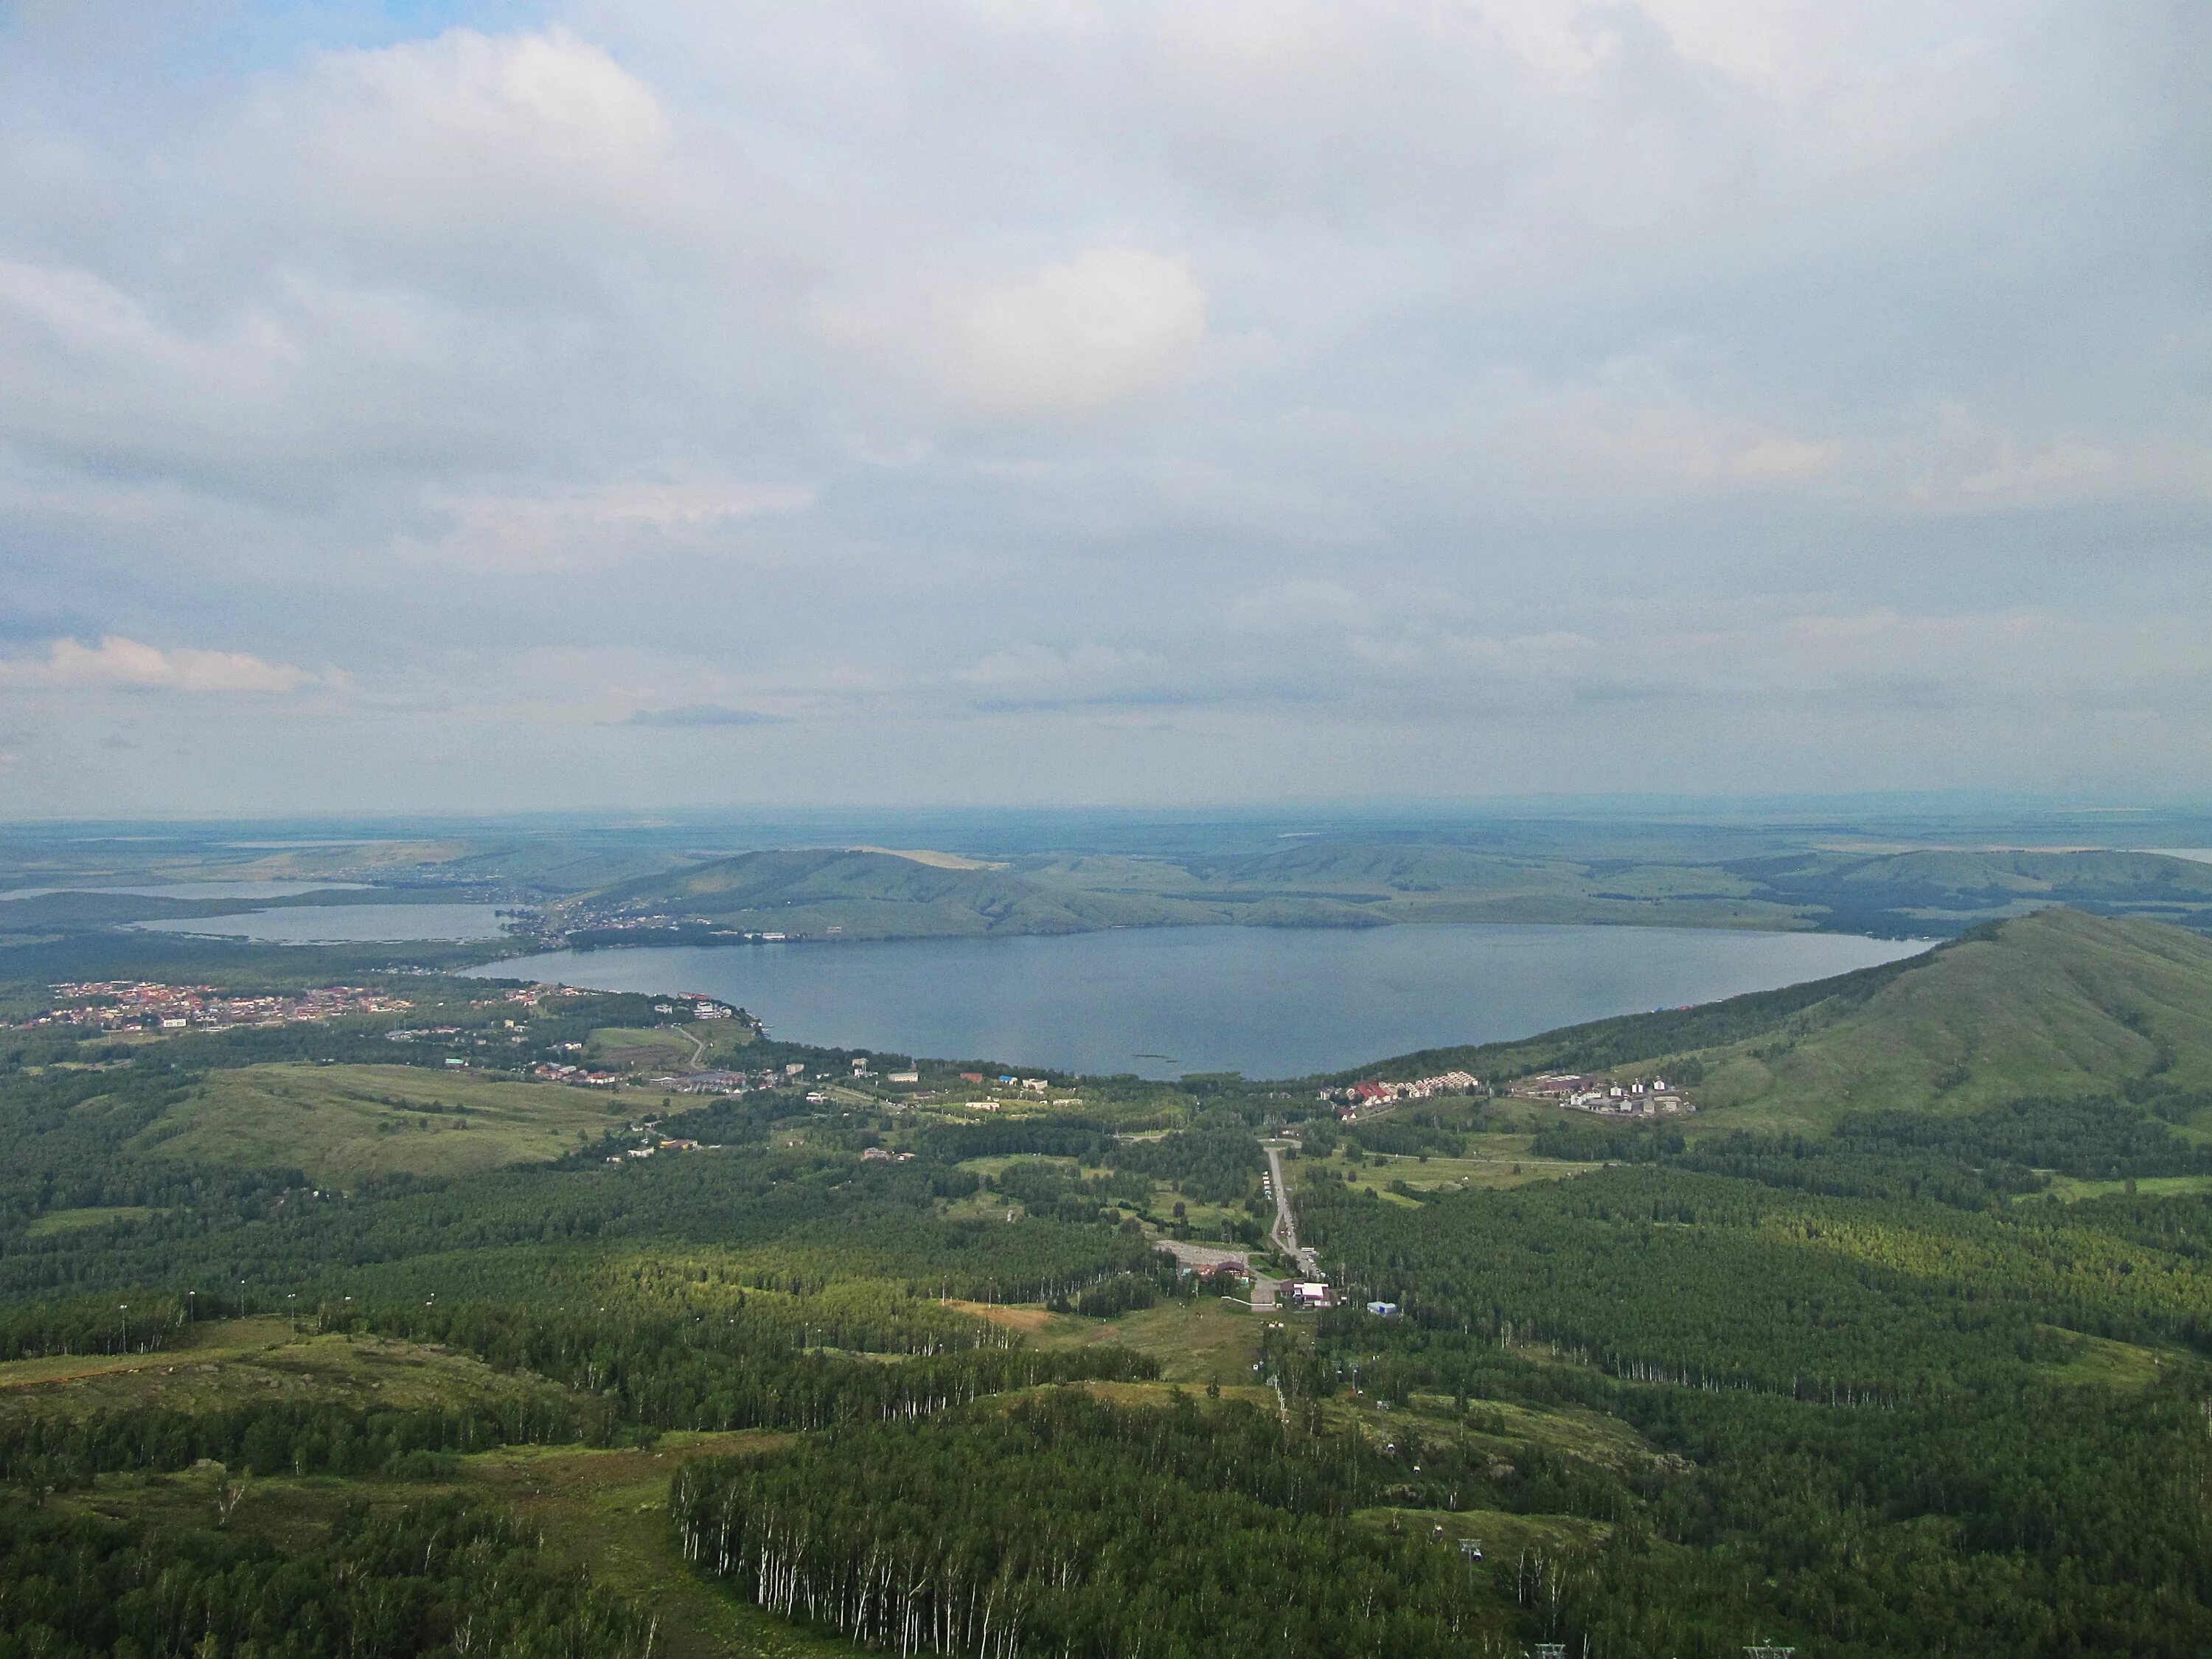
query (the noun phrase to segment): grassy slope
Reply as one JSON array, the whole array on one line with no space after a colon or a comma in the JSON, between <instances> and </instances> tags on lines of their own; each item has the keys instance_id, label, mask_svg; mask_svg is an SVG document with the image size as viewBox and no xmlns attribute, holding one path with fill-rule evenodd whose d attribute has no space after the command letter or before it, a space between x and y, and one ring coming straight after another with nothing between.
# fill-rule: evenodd
<instances>
[{"instance_id":1,"label":"grassy slope","mask_svg":"<svg viewBox=\"0 0 2212 1659\"><path fill-rule=\"evenodd\" d=\"M40 1358L0 1364L0 1421L23 1415L70 1418L155 1408L202 1413L252 1403L331 1403L370 1409L415 1409L483 1404L558 1389L554 1385L499 1373L473 1358L424 1345L367 1335L295 1334L283 1316L203 1321L178 1347L155 1352Z\"/></svg>"},{"instance_id":2,"label":"grassy slope","mask_svg":"<svg viewBox=\"0 0 2212 1659\"><path fill-rule=\"evenodd\" d=\"M627 1109L607 1097L562 1085L509 1083L405 1066L270 1064L215 1073L200 1090L136 1138L132 1149L252 1168L299 1168L320 1182L336 1182L394 1172L459 1174L558 1158L575 1149L580 1135L595 1139ZM460 1109L434 1112L408 1107Z\"/></svg>"},{"instance_id":3,"label":"grassy slope","mask_svg":"<svg viewBox=\"0 0 2212 1659\"><path fill-rule=\"evenodd\" d=\"M1705 1070L1696 1094L1711 1111L1698 1127L1768 1123L1818 1127L1844 1110L1877 1107L1966 1111L2033 1094L2106 1094L2148 1073L2170 1050L2169 1081L2184 1087L2212 1086L2212 939L2153 921L2106 919L2057 908L2001 923L1920 957L1828 980L1687 1010L1593 1023L1514 1043L1423 1052L1370 1068L1367 1075L1411 1076L1454 1065L1508 1078L1554 1066L1663 1072L1693 1056Z\"/></svg>"},{"instance_id":4,"label":"grassy slope","mask_svg":"<svg viewBox=\"0 0 2212 1659\"><path fill-rule=\"evenodd\" d=\"M2033 1094L2102 1094L2153 1071L2164 1048L2171 1052L2170 1081L2185 1087L2212 1085L2212 940L2153 921L2106 920L2057 908L2003 923L1990 937L1963 940L1893 981L1863 1003L1825 1020L1815 1009L1771 1037L1752 1039L1707 1054L1704 1097L1712 1106L1749 1108L1781 1121L1819 1121L1841 1109L1870 1107L1966 1111Z\"/></svg>"}]
</instances>

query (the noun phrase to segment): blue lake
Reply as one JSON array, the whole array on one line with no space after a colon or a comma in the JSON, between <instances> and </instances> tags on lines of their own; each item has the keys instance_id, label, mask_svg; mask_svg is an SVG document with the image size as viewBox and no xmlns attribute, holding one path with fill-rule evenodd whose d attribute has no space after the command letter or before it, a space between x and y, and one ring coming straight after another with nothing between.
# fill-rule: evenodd
<instances>
[{"instance_id":1,"label":"blue lake","mask_svg":"<svg viewBox=\"0 0 2212 1659\"><path fill-rule=\"evenodd\" d=\"M783 1040L951 1059L975 1059L1091 1073L1135 1073L1155 1078L1234 1070L1255 1078L1304 1076L1425 1048L1512 1038L1607 1016L1692 1004L1831 975L1919 952L1927 944L1843 935L1574 926L1409 925L1360 930L1182 927L993 939L616 948L513 957L475 972L618 991L708 994L747 1008Z\"/></svg>"}]
</instances>

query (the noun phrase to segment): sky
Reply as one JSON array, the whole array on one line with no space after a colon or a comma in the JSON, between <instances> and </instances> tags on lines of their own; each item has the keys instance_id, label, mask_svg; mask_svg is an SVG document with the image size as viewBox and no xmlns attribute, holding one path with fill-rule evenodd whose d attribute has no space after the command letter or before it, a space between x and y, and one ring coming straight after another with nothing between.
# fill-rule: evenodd
<instances>
[{"instance_id":1,"label":"sky","mask_svg":"<svg viewBox=\"0 0 2212 1659\"><path fill-rule=\"evenodd\" d=\"M0 0L0 817L867 804L1181 805L1638 793L2014 789L2112 801L2212 795L2212 10L2197 0L1115 0L303 2Z\"/></svg>"}]
</instances>

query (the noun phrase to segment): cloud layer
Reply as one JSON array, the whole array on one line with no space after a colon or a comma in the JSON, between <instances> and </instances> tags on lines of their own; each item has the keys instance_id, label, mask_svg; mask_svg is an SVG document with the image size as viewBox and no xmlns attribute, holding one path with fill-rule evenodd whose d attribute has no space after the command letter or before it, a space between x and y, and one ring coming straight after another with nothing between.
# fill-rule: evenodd
<instances>
[{"instance_id":1,"label":"cloud layer","mask_svg":"<svg viewBox=\"0 0 2212 1659\"><path fill-rule=\"evenodd\" d=\"M276 693L294 690L315 678L297 667L269 662L249 653L179 647L165 650L121 636L107 635L90 647L70 637L52 641L44 656L0 660L0 685L81 691L110 690L198 693Z\"/></svg>"},{"instance_id":2,"label":"cloud layer","mask_svg":"<svg viewBox=\"0 0 2212 1659\"><path fill-rule=\"evenodd\" d=\"M1780 0L1303 0L842 6L547 0L415 32L340 8L271 8L214 27L181 8L104 36L64 5L18 7L0 61L0 716L27 813L382 805L975 799L1176 799L1949 784L2189 793L2211 764L2212 267L2193 203L2212 160L2211 21L2185 4ZM237 697L242 719L210 724L148 690Z\"/></svg>"}]
</instances>

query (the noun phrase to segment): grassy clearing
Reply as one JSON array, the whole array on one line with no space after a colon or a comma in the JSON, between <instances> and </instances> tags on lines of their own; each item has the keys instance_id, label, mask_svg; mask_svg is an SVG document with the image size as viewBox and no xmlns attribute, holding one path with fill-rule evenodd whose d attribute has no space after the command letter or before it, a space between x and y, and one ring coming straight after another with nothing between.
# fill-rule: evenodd
<instances>
[{"instance_id":1,"label":"grassy clearing","mask_svg":"<svg viewBox=\"0 0 2212 1659\"><path fill-rule=\"evenodd\" d=\"M1078 1160L1072 1157L1056 1157L1042 1154L1024 1153L975 1158L959 1161L955 1167L961 1170L974 1173L981 1176L997 1176L1010 1167L1017 1165L1049 1165L1072 1171L1079 1169Z\"/></svg>"},{"instance_id":2,"label":"grassy clearing","mask_svg":"<svg viewBox=\"0 0 2212 1659\"><path fill-rule=\"evenodd\" d=\"M269 1064L216 1073L200 1090L133 1139L132 1150L249 1168L300 1168L316 1181L336 1185L389 1173L463 1175L519 1163L550 1161L597 1137L630 1109L628 1104L564 1085L507 1082L404 1066Z\"/></svg>"},{"instance_id":3,"label":"grassy clearing","mask_svg":"<svg viewBox=\"0 0 2212 1659\"><path fill-rule=\"evenodd\" d=\"M1603 1165L1537 1158L1526 1152L1529 1136L1479 1137L1474 1155L1463 1158L1431 1157L1425 1160L1401 1156L1352 1164L1340 1149L1324 1159L1303 1157L1289 1164L1294 1188L1319 1180L1343 1181L1349 1175L1352 1188L1402 1203L1410 1201L1389 1191L1391 1182L1401 1181L1417 1191L1455 1190L1504 1190L1538 1182L1561 1179L1589 1172Z\"/></svg>"},{"instance_id":4,"label":"grassy clearing","mask_svg":"<svg viewBox=\"0 0 2212 1659\"><path fill-rule=\"evenodd\" d=\"M694 1577L682 1559L665 1510L671 1479L686 1456L738 1455L787 1444L791 1437L747 1431L725 1434L669 1434L651 1449L597 1450L568 1447L505 1449L464 1459L469 1486L493 1496L543 1533L546 1544L609 1588L650 1606L659 1619L658 1650L673 1659L811 1659L854 1655L859 1650L782 1623Z\"/></svg>"},{"instance_id":5,"label":"grassy clearing","mask_svg":"<svg viewBox=\"0 0 2212 1659\"><path fill-rule=\"evenodd\" d=\"M2047 1194L2066 1201L2095 1198L2135 1190L2146 1195L2172 1196L2212 1192L2212 1176L2201 1175L2142 1177L2136 1180L2089 1180L2062 1175L2052 1175ZM2040 1200L2045 1194L2022 1194L2021 1198Z\"/></svg>"},{"instance_id":6,"label":"grassy clearing","mask_svg":"<svg viewBox=\"0 0 2212 1659\"><path fill-rule=\"evenodd\" d=\"M586 1058L593 1064L651 1073L690 1071L726 1062L743 1044L712 1023L695 1026L641 1028L599 1028L588 1036Z\"/></svg>"},{"instance_id":7,"label":"grassy clearing","mask_svg":"<svg viewBox=\"0 0 2212 1659\"><path fill-rule=\"evenodd\" d=\"M465 1458L459 1480L413 1481L362 1479L270 1477L249 1480L230 1525L289 1549L321 1540L346 1505L395 1506L458 1492L488 1498L537 1530L548 1550L590 1573L595 1582L651 1608L659 1620L656 1651L672 1659L850 1659L859 1650L781 1623L696 1578L682 1561L665 1510L673 1471L690 1455L739 1454L781 1444L784 1436L732 1434L669 1434L652 1450L596 1450L577 1448L509 1448ZM205 1527L215 1521L216 1495L229 1477L218 1468L198 1468L172 1474L103 1476L92 1491L49 1500L118 1518Z\"/></svg>"},{"instance_id":8,"label":"grassy clearing","mask_svg":"<svg viewBox=\"0 0 2212 1659\"><path fill-rule=\"evenodd\" d=\"M1030 1334L1042 1330L1053 1322L1056 1316L1040 1306L988 1304L947 1297L941 1305L1007 1329Z\"/></svg>"},{"instance_id":9,"label":"grassy clearing","mask_svg":"<svg viewBox=\"0 0 2212 1659\"><path fill-rule=\"evenodd\" d=\"M1040 1347L1079 1346L1108 1342L1127 1346L1160 1360L1164 1383L1201 1386L1217 1380L1226 1387L1248 1381L1259 1352L1262 1320L1247 1310L1230 1308L1216 1298L1202 1297L1188 1302L1176 1299L1103 1322L1053 1316L1048 1325L1030 1334L1031 1342Z\"/></svg>"},{"instance_id":10,"label":"grassy clearing","mask_svg":"<svg viewBox=\"0 0 2212 1659\"><path fill-rule=\"evenodd\" d=\"M91 1206L50 1212L32 1222L26 1231L26 1238L39 1238L58 1236L121 1223L144 1220L163 1212L147 1206Z\"/></svg>"},{"instance_id":11,"label":"grassy clearing","mask_svg":"<svg viewBox=\"0 0 2212 1659\"><path fill-rule=\"evenodd\" d=\"M1480 1443L1498 1443L1510 1456L1512 1445L1536 1445L1613 1468L1632 1468L1648 1465L1656 1455L1629 1426L1617 1419L1575 1407L1541 1411L1498 1401L1476 1401L1462 1416L1449 1396L1418 1395L1410 1397L1407 1412L1373 1414L1376 1424L1410 1422L1425 1431L1461 1432Z\"/></svg>"},{"instance_id":12,"label":"grassy clearing","mask_svg":"<svg viewBox=\"0 0 2212 1659\"><path fill-rule=\"evenodd\" d=\"M191 1328L189 1344L167 1351L141 1354L47 1357L0 1364L0 1420L20 1414L80 1418L100 1413L166 1409L199 1413L257 1402L328 1403L390 1409L447 1407L496 1401L557 1389L495 1371L479 1361L434 1347L379 1337L293 1334L284 1317L207 1322Z\"/></svg>"},{"instance_id":13,"label":"grassy clearing","mask_svg":"<svg viewBox=\"0 0 2212 1659\"><path fill-rule=\"evenodd\" d=\"M2079 1333L2064 1332L2073 1352L2065 1362L2034 1365L2035 1373L2049 1381L2063 1384L2134 1388L2145 1386L2156 1380L2162 1366L2160 1355L2150 1348Z\"/></svg>"},{"instance_id":14,"label":"grassy clearing","mask_svg":"<svg viewBox=\"0 0 2212 1659\"><path fill-rule=\"evenodd\" d=\"M347 1505L394 1506L421 1500L448 1488L410 1482L318 1476L250 1479L228 1523L237 1532L263 1538L280 1549L295 1550L322 1543ZM90 1491L64 1493L46 1500L59 1507L125 1520L197 1528L217 1523L217 1496L233 1478L218 1465L166 1474L102 1474Z\"/></svg>"}]
</instances>

